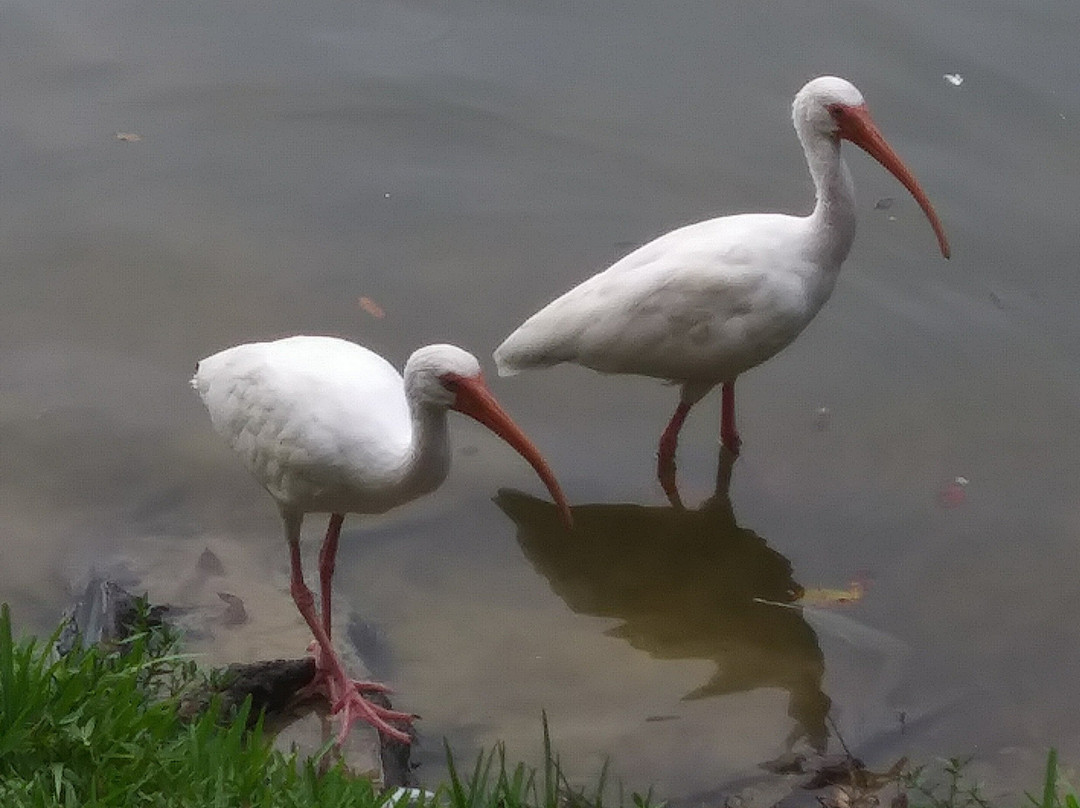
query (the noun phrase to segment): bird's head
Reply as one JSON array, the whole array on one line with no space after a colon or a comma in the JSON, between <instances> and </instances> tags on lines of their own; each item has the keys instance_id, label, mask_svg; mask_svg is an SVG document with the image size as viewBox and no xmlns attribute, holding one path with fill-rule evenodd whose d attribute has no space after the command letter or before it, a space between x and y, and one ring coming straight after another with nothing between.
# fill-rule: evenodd
<instances>
[{"instance_id":1,"label":"bird's head","mask_svg":"<svg viewBox=\"0 0 1080 808\"><path fill-rule=\"evenodd\" d=\"M865 102L861 93L853 84L841 78L830 76L823 76L811 80L797 94L792 106L793 120L798 131L807 129L822 135L832 137L843 137L841 130L841 121L846 110L865 107Z\"/></svg>"},{"instance_id":2,"label":"bird's head","mask_svg":"<svg viewBox=\"0 0 1080 808\"><path fill-rule=\"evenodd\" d=\"M419 404L445 408L454 408L460 379L478 379L483 383L480 363L473 355L453 345L438 344L424 347L414 352L407 362L404 371L405 386L409 398Z\"/></svg>"},{"instance_id":3,"label":"bird's head","mask_svg":"<svg viewBox=\"0 0 1080 808\"><path fill-rule=\"evenodd\" d=\"M509 444L530 463L548 488L560 511L565 525L569 528L572 523L569 506L554 475L538 450L498 403L486 385L478 360L470 353L451 345L440 344L427 346L414 352L405 365L404 379L407 398L417 404L458 411L481 423Z\"/></svg>"},{"instance_id":4,"label":"bird's head","mask_svg":"<svg viewBox=\"0 0 1080 808\"><path fill-rule=\"evenodd\" d=\"M847 80L830 76L824 76L811 80L797 94L793 103L793 121L796 129L804 143L815 137L825 137L837 142L846 140L858 146L869 154L898 179L912 195L927 217L933 229L944 257L949 259L950 249L943 227L927 196L911 172L887 142L872 118L860 91Z\"/></svg>"}]
</instances>

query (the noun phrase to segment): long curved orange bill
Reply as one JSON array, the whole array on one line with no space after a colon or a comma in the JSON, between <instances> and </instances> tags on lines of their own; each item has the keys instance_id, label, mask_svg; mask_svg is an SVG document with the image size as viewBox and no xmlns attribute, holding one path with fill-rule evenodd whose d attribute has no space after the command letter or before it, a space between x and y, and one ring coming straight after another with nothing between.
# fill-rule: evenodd
<instances>
[{"instance_id":1,"label":"long curved orange bill","mask_svg":"<svg viewBox=\"0 0 1080 808\"><path fill-rule=\"evenodd\" d=\"M572 527L572 518L569 506L553 473L539 451L498 403L488 388L481 374L474 377L452 376L456 397L452 408L478 421L504 440L528 461L549 490L559 510L561 520L568 530Z\"/></svg>"},{"instance_id":2,"label":"long curved orange bill","mask_svg":"<svg viewBox=\"0 0 1080 808\"><path fill-rule=\"evenodd\" d=\"M912 195L927 217L937 238L942 254L947 260L950 256L950 248L942 225L931 203L913 175L886 141L871 117L869 111L865 105L842 107L842 114L837 117L840 137L850 141L867 152L899 180Z\"/></svg>"}]
</instances>

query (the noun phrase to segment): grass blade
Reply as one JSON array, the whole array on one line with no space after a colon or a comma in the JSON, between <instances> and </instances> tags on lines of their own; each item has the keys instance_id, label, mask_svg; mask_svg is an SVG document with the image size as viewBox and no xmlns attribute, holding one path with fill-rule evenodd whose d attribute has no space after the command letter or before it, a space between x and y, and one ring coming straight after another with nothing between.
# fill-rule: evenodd
<instances>
[{"instance_id":1,"label":"grass blade","mask_svg":"<svg viewBox=\"0 0 1080 808\"><path fill-rule=\"evenodd\" d=\"M1052 746L1048 753L1041 808L1055 808L1057 801L1057 749Z\"/></svg>"}]
</instances>

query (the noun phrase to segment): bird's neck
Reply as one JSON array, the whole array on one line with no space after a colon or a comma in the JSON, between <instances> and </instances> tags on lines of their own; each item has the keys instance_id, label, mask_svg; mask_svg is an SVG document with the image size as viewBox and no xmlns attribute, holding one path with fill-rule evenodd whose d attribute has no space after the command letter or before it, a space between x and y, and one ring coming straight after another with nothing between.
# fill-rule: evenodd
<instances>
[{"instance_id":1,"label":"bird's neck","mask_svg":"<svg viewBox=\"0 0 1080 808\"><path fill-rule=\"evenodd\" d=\"M837 270L847 256L853 242L856 228L856 214L853 182L847 167L841 156L839 139L818 135L804 136L800 133L810 173L815 186L816 200L815 207L808 220L812 236L811 246L816 260L822 267Z\"/></svg>"},{"instance_id":2,"label":"bird's neck","mask_svg":"<svg viewBox=\"0 0 1080 808\"><path fill-rule=\"evenodd\" d=\"M404 486L415 496L432 491L442 483L449 471L450 457L446 409L425 404L410 403L412 426L412 444L399 472Z\"/></svg>"}]
</instances>

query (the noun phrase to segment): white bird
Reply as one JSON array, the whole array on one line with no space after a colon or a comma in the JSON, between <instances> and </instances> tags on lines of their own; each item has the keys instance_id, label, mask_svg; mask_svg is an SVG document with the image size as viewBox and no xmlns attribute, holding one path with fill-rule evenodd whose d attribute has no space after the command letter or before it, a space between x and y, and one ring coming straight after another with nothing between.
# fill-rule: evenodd
<instances>
[{"instance_id":1,"label":"white bird","mask_svg":"<svg viewBox=\"0 0 1080 808\"><path fill-rule=\"evenodd\" d=\"M477 358L452 345L432 345L417 350L407 361L403 377L384 358L359 345L332 337L298 336L270 342L246 344L226 349L199 362L192 383L208 409L213 424L274 499L280 509L291 554L291 595L316 639L312 646L317 668L314 689L325 694L342 722L339 745L357 720L365 720L390 737L407 743L410 736L387 721L410 721L412 716L380 707L364 699L360 692L386 690L380 683L351 681L331 643L331 585L339 535L345 513L379 514L436 489L446 477L450 463L446 412L451 408L478 420L516 449L533 466L553 496L567 525L570 521L569 509L555 478L538 451L495 400L485 385ZM303 576L300 549L301 521L307 513L332 513L319 557L321 620Z\"/></svg>"},{"instance_id":2,"label":"white bird","mask_svg":"<svg viewBox=\"0 0 1080 808\"><path fill-rule=\"evenodd\" d=\"M671 503L680 504L675 481L675 451L679 431L691 407L719 383L722 387L721 442L736 455L741 442L735 427L734 383L737 376L775 355L797 337L828 299L855 236L856 222L853 182L840 153L841 140L848 140L868 152L908 189L931 222L943 256L949 258L949 246L941 224L926 195L878 130L857 87L840 78L819 77L806 84L793 99L793 123L804 151L816 193L815 209L806 217L775 214L745 214L720 217L680 228L649 242L550 303L527 320L496 349L494 356L500 375L511 375L521 370L572 362L603 372L637 374L665 379L681 385L680 402L659 442L657 474Z\"/></svg>"}]
</instances>

